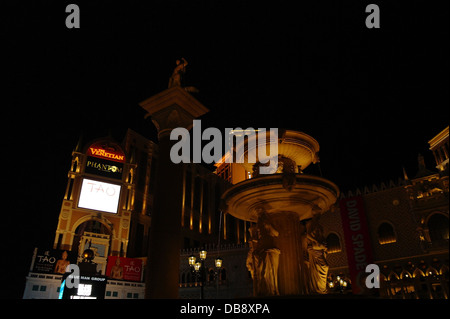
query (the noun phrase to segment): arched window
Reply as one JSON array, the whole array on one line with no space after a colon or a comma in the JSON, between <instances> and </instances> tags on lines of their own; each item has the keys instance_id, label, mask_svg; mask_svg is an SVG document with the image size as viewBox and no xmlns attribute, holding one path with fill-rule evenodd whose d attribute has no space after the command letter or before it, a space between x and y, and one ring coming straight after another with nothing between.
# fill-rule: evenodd
<instances>
[{"instance_id":1,"label":"arched window","mask_svg":"<svg viewBox=\"0 0 450 319\"><path fill-rule=\"evenodd\" d=\"M400 275L400 278L403 279L411 279L412 277L412 276L407 270L403 270Z\"/></svg>"},{"instance_id":2,"label":"arched window","mask_svg":"<svg viewBox=\"0 0 450 319\"><path fill-rule=\"evenodd\" d=\"M72 171L75 172L79 172L79 170L77 170L79 162L79 158L77 157L73 160L72 167Z\"/></svg>"},{"instance_id":3,"label":"arched window","mask_svg":"<svg viewBox=\"0 0 450 319\"><path fill-rule=\"evenodd\" d=\"M425 275L422 270L421 270L418 268L416 268L413 273L413 278L416 278L425 277Z\"/></svg>"},{"instance_id":4,"label":"arched window","mask_svg":"<svg viewBox=\"0 0 450 319\"><path fill-rule=\"evenodd\" d=\"M428 220L427 224L429 232L430 239L433 244L441 244L448 243L449 235L449 218L443 215L444 214L434 213Z\"/></svg>"},{"instance_id":5,"label":"arched window","mask_svg":"<svg viewBox=\"0 0 450 319\"><path fill-rule=\"evenodd\" d=\"M396 242L396 235L394 229L394 228L391 224L387 222L383 222L378 228L378 239L380 244L382 245Z\"/></svg>"},{"instance_id":6,"label":"arched window","mask_svg":"<svg viewBox=\"0 0 450 319\"><path fill-rule=\"evenodd\" d=\"M326 238L327 248L327 252L330 253L334 253L339 252L342 250L340 242L340 240L337 234L333 233L330 233Z\"/></svg>"},{"instance_id":7,"label":"arched window","mask_svg":"<svg viewBox=\"0 0 450 319\"><path fill-rule=\"evenodd\" d=\"M132 167L129 171L127 179L127 183L131 184L135 181L133 180L134 174L134 170Z\"/></svg>"},{"instance_id":8,"label":"arched window","mask_svg":"<svg viewBox=\"0 0 450 319\"><path fill-rule=\"evenodd\" d=\"M84 234L85 231L100 234L104 234L111 235L111 229L101 222L97 220L93 219L87 221L82 223L76 228L75 233L80 236Z\"/></svg>"}]
</instances>

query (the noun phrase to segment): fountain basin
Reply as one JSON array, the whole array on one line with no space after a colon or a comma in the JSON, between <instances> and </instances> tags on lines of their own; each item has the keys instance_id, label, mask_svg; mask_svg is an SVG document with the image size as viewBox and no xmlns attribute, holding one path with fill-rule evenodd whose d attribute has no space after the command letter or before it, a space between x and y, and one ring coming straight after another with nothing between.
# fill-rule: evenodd
<instances>
[{"instance_id":1,"label":"fountain basin","mask_svg":"<svg viewBox=\"0 0 450 319\"><path fill-rule=\"evenodd\" d=\"M295 183L289 190L285 189L286 175L282 174L262 175L236 184L225 192L222 197L227 205L227 212L237 218L252 222L256 222L258 217L258 212L261 208L269 214L279 212L292 212L296 214L300 220L312 218L313 212L321 214L327 211L336 201L339 195L339 189L335 184L328 180L321 177L302 174L294 174L290 177L295 179Z\"/></svg>"},{"instance_id":2,"label":"fountain basin","mask_svg":"<svg viewBox=\"0 0 450 319\"><path fill-rule=\"evenodd\" d=\"M266 154L270 154L269 148L271 143L277 143L278 150L277 155L288 158L295 162L295 171L298 172L297 167L300 166L303 170L312 163L318 162L319 143L312 137L305 133L297 131L287 130L280 130L278 139L273 140L268 130L265 134L265 140ZM248 152L253 151L256 157L256 162L260 161L259 157L258 143L257 139L261 138L261 133L250 136L246 141L237 145L236 149L240 149L244 148L243 153L243 157L238 158L238 162L242 164L247 171L252 172L254 163L248 161Z\"/></svg>"}]
</instances>

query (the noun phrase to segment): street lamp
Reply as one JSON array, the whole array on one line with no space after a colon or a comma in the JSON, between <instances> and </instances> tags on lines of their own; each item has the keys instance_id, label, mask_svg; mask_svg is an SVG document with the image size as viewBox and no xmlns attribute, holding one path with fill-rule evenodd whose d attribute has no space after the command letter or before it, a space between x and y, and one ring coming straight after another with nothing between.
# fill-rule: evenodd
<instances>
[{"instance_id":1,"label":"street lamp","mask_svg":"<svg viewBox=\"0 0 450 319\"><path fill-rule=\"evenodd\" d=\"M331 290L342 293L345 293L346 290L348 285L349 281L345 276L341 275L337 275L335 279L331 278L332 279L328 282L328 286L330 289Z\"/></svg>"},{"instance_id":2,"label":"street lamp","mask_svg":"<svg viewBox=\"0 0 450 319\"><path fill-rule=\"evenodd\" d=\"M215 260L215 265L216 269L214 273L215 278L216 282L216 295L218 299L219 293L219 281L220 273L222 268L223 260L221 257L217 257Z\"/></svg>"},{"instance_id":3,"label":"street lamp","mask_svg":"<svg viewBox=\"0 0 450 319\"><path fill-rule=\"evenodd\" d=\"M215 260L215 266L218 270L219 269L222 267L223 259L219 257L218 256Z\"/></svg>"},{"instance_id":4,"label":"street lamp","mask_svg":"<svg viewBox=\"0 0 450 319\"><path fill-rule=\"evenodd\" d=\"M204 293L203 291L206 280L206 270L204 262L206 259L207 251L203 249L199 253L199 257L200 261L197 261L197 259L194 255L188 256L188 262L191 268L191 272L195 275L196 281L200 281L201 288L200 293L200 298L204 300ZM218 275L222 266L223 260L222 258L218 257L215 260L215 265L216 269L215 274L216 279L218 279ZM218 281L217 284L218 286Z\"/></svg>"},{"instance_id":5,"label":"street lamp","mask_svg":"<svg viewBox=\"0 0 450 319\"><path fill-rule=\"evenodd\" d=\"M190 266L194 266L196 261L196 257L193 255L192 255L188 257L189 264Z\"/></svg>"},{"instance_id":6,"label":"street lamp","mask_svg":"<svg viewBox=\"0 0 450 319\"><path fill-rule=\"evenodd\" d=\"M206 258L207 252L206 250L202 250L199 252L200 258L201 260L205 260Z\"/></svg>"}]
</instances>

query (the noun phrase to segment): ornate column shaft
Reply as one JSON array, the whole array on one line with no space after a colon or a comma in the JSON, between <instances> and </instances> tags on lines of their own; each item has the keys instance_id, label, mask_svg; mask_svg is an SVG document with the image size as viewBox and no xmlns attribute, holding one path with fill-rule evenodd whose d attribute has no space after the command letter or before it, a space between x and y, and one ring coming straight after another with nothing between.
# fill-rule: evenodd
<instances>
[{"instance_id":1,"label":"ornate column shaft","mask_svg":"<svg viewBox=\"0 0 450 319\"><path fill-rule=\"evenodd\" d=\"M181 224L183 163L175 164L170 159L170 150L177 141L170 141L170 133L174 128L181 127L190 129L195 118L206 113L209 110L178 85L160 93L139 104L152 116L152 121L158 129L159 147L156 181L157 187L155 191L154 209L151 213L151 224L149 238L149 248L146 272L146 298L178 298L179 258L181 243Z\"/></svg>"}]
</instances>

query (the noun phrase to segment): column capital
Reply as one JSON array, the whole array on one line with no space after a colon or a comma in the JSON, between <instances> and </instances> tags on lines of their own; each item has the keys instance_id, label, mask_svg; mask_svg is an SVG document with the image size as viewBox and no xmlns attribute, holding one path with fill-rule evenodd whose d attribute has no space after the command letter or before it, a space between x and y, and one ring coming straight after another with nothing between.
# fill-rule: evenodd
<instances>
[{"instance_id":1,"label":"column capital","mask_svg":"<svg viewBox=\"0 0 450 319\"><path fill-rule=\"evenodd\" d=\"M207 108L184 89L180 86L176 86L165 90L139 103L139 105L151 115L153 124L157 127L159 139L166 134L170 134L171 130L177 127L182 127L189 130L192 126L193 120L198 117L210 111Z\"/></svg>"}]
</instances>

